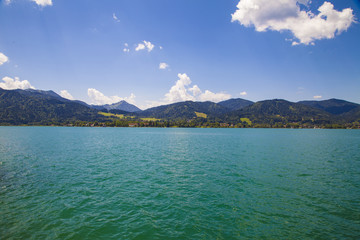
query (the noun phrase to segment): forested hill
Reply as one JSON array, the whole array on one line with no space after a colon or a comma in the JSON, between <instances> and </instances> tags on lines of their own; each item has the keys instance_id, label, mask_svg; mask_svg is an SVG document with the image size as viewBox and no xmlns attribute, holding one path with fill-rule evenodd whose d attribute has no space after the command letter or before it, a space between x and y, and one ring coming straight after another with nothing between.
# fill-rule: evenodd
<instances>
[{"instance_id":1,"label":"forested hill","mask_svg":"<svg viewBox=\"0 0 360 240\"><path fill-rule=\"evenodd\" d=\"M323 110L318 109L298 103L294 103L284 100L278 99L270 100L260 101L242 109L225 114L224 120L234 123L240 121L240 118L246 118L250 119L254 123L264 124L285 123L294 122L301 123L312 122L324 124L328 124L336 120L332 116L331 114Z\"/></svg>"},{"instance_id":2,"label":"forested hill","mask_svg":"<svg viewBox=\"0 0 360 240\"><path fill-rule=\"evenodd\" d=\"M51 91L18 90L4 90L0 88L0 124L18 125L27 124L41 124L62 123L68 121L87 121L104 120L104 117L98 114L98 111L90 108L79 103L65 99Z\"/></svg>"},{"instance_id":3,"label":"forested hill","mask_svg":"<svg viewBox=\"0 0 360 240\"><path fill-rule=\"evenodd\" d=\"M172 120L179 119L190 119L202 116L203 118L219 116L231 110L218 104L211 102L199 102L187 101L185 102L180 102L161 106L148 109L138 113L139 116L144 117L151 117L163 119L168 119Z\"/></svg>"},{"instance_id":4,"label":"forested hill","mask_svg":"<svg viewBox=\"0 0 360 240\"><path fill-rule=\"evenodd\" d=\"M342 123L346 123L358 121L360 120L360 104L358 104L339 99L328 99L330 100L316 101L302 101L298 103L302 104L318 109L323 110L331 114L333 118L337 119L337 122Z\"/></svg>"},{"instance_id":5,"label":"forested hill","mask_svg":"<svg viewBox=\"0 0 360 240\"><path fill-rule=\"evenodd\" d=\"M350 102L338 99L328 99L330 100L316 101L302 101L298 102L298 103L312 107L323 110L327 112L335 115L339 115L350 112L351 111L355 109L360 107L360 105L355 103Z\"/></svg>"},{"instance_id":6,"label":"forested hill","mask_svg":"<svg viewBox=\"0 0 360 240\"><path fill-rule=\"evenodd\" d=\"M231 99L220 102L218 104L227 108L232 111L238 110L244 108L253 104L254 104L254 102L247 100L239 98L235 98L237 99Z\"/></svg>"}]
</instances>

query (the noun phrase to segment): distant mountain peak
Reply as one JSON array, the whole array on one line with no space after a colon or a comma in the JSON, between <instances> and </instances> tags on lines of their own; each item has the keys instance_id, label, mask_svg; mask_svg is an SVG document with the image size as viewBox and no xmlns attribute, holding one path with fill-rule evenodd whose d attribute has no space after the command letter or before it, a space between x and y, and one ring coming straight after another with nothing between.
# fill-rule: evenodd
<instances>
[{"instance_id":1,"label":"distant mountain peak","mask_svg":"<svg viewBox=\"0 0 360 240\"><path fill-rule=\"evenodd\" d=\"M138 108L138 107L125 101L126 100L122 100L118 102L117 103L101 105L92 105L91 107L98 109L114 110L120 110L128 112L137 112L142 110Z\"/></svg>"}]
</instances>

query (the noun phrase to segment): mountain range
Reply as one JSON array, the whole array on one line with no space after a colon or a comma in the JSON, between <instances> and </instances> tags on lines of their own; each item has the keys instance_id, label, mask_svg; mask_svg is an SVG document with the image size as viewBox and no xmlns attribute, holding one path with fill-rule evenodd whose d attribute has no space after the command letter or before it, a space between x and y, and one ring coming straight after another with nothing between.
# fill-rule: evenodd
<instances>
[{"instance_id":1,"label":"mountain range","mask_svg":"<svg viewBox=\"0 0 360 240\"><path fill-rule=\"evenodd\" d=\"M360 121L360 105L355 103L337 99L332 99L321 101L301 101L296 103L280 99L267 100L255 102L239 98L235 99L231 99L217 103L211 102L198 102L188 101L175 103L151 108L142 111L134 105L130 104L125 101L121 101L117 103L108 105L89 105L81 101L74 101L63 98L52 91L46 91L29 89L25 90L5 90L0 88L0 125L40 125L69 123L77 121L94 121L103 122L116 120L120 116L130 116L133 121L146 121L150 119L161 121L178 121L182 120L195 121L221 122L231 124L245 123L247 124L273 126L277 124L309 124L325 126L331 124L352 124Z\"/></svg>"}]
</instances>

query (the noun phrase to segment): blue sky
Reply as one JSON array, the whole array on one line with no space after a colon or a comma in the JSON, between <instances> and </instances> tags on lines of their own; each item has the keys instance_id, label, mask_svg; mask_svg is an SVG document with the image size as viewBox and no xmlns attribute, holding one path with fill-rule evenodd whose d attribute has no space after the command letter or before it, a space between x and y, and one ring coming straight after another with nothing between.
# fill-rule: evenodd
<instances>
[{"instance_id":1,"label":"blue sky","mask_svg":"<svg viewBox=\"0 0 360 240\"><path fill-rule=\"evenodd\" d=\"M44 90L52 90L67 97L97 104L110 103L124 99L142 108L184 100L213 101L239 97L255 101L267 99L280 98L292 101L337 98L360 103L360 25L358 21L360 14L360 0L331 0L327 1L287 0L278 5L279 0L223 0L219 1L191 0L106 0L102 1L76 0L0 0L0 87L11 89L31 87Z\"/></svg>"}]
</instances>

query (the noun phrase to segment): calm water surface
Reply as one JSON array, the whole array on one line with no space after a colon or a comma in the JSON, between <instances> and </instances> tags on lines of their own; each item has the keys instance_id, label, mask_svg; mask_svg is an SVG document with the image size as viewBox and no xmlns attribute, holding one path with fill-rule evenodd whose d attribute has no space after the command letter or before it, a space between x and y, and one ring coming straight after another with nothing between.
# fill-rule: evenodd
<instances>
[{"instance_id":1,"label":"calm water surface","mask_svg":"<svg viewBox=\"0 0 360 240\"><path fill-rule=\"evenodd\" d=\"M170 129L15 127L0 127L0 239L360 239L360 130L297 130L275 129Z\"/></svg>"}]
</instances>

